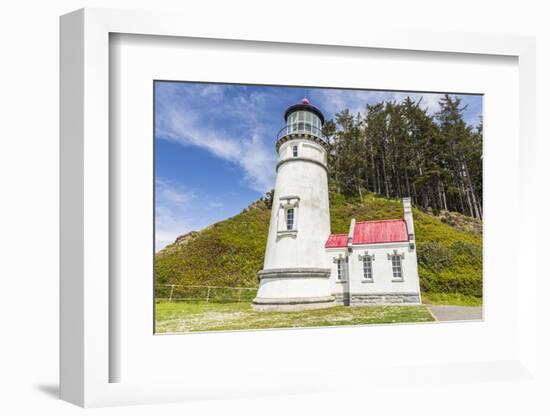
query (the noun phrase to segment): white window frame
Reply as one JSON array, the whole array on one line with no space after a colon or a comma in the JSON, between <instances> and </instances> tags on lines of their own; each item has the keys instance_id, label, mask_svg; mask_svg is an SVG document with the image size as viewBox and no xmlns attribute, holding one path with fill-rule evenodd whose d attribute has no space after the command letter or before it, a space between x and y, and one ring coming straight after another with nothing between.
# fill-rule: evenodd
<instances>
[{"instance_id":1,"label":"white window frame","mask_svg":"<svg viewBox=\"0 0 550 416\"><path fill-rule=\"evenodd\" d=\"M362 264L363 278L362 283L373 283L374 281L374 266L375 254L369 254L369 252L365 250L364 254L360 254L358 255L358 259ZM365 264L368 260L370 267L370 278L365 275Z\"/></svg>"},{"instance_id":2,"label":"white window frame","mask_svg":"<svg viewBox=\"0 0 550 416\"><path fill-rule=\"evenodd\" d=\"M348 274L348 257L339 253L338 257L333 258L333 261L336 265L336 283L346 283L349 277Z\"/></svg>"},{"instance_id":3,"label":"white window frame","mask_svg":"<svg viewBox=\"0 0 550 416\"><path fill-rule=\"evenodd\" d=\"M392 255L392 260L391 258L392 264L392 271L393 279L395 280L397 279L401 280L403 277L403 267L401 259L402 258L398 255Z\"/></svg>"},{"instance_id":4,"label":"white window frame","mask_svg":"<svg viewBox=\"0 0 550 416\"><path fill-rule=\"evenodd\" d=\"M363 266L363 276L365 280L368 280L373 281L373 260L372 256L366 255L365 255L362 260Z\"/></svg>"},{"instance_id":5,"label":"white window frame","mask_svg":"<svg viewBox=\"0 0 550 416\"><path fill-rule=\"evenodd\" d=\"M344 260L343 258L340 258L336 260L337 270L337 279L340 281L344 281L345 279Z\"/></svg>"},{"instance_id":6,"label":"white window frame","mask_svg":"<svg viewBox=\"0 0 550 416\"><path fill-rule=\"evenodd\" d=\"M286 230L289 231L293 231L295 228L295 209L293 206L285 209L285 218Z\"/></svg>"},{"instance_id":7,"label":"white window frame","mask_svg":"<svg viewBox=\"0 0 550 416\"><path fill-rule=\"evenodd\" d=\"M298 227L299 205L300 198L297 196L283 196L279 198L279 208L277 216L277 232L278 236L294 236L298 231ZM288 211L292 208L293 216L293 224L291 229L288 229L287 223L288 217Z\"/></svg>"},{"instance_id":8,"label":"white window frame","mask_svg":"<svg viewBox=\"0 0 550 416\"><path fill-rule=\"evenodd\" d=\"M393 252L387 254L388 260L392 261L391 262L392 276L392 281L395 282L403 282L404 280L404 266L403 268L404 253L398 253L397 250L393 250ZM400 276L396 276L395 273L396 268L394 260L398 258L399 264L399 272Z\"/></svg>"}]
</instances>

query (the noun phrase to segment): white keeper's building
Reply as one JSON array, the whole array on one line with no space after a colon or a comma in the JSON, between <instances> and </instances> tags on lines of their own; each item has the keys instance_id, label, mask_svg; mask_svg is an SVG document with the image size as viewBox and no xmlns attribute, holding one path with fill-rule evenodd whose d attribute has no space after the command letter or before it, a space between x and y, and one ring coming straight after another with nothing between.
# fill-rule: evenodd
<instances>
[{"instance_id":1,"label":"white keeper's building","mask_svg":"<svg viewBox=\"0 0 550 416\"><path fill-rule=\"evenodd\" d=\"M270 224L263 270L259 272L260 283L258 293L252 304L258 310L296 310L344 305L391 304L420 304L420 295L414 227L410 198L403 198L404 216L400 219L357 222L351 218L348 234L331 234L327 170L327 156L328 144L321 131L324 121L322 112L305 99L301 103L289 107L285 113L285 127L279 132L276 144L279 160L276 167L277 173Z\"/></svg>"}]
</instances>

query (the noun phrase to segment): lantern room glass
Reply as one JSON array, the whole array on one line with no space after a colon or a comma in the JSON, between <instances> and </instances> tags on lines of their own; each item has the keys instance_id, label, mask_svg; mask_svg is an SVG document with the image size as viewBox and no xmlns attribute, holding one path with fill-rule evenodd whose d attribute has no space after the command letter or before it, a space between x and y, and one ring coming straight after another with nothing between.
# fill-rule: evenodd
<instances>
[{"instance_id":1,"label":"lantern room glass","mask_svg":"<svg viewBox=\"0 0 550 416\"><path fill-rule=\"evenodd\" d=\"M315 135L321 137L321 128L322 126L320 118L315 114L311 112L307 111L296 111L288 115L287 122L287 133L306 133Z\"/></svg>"}]
</instances>

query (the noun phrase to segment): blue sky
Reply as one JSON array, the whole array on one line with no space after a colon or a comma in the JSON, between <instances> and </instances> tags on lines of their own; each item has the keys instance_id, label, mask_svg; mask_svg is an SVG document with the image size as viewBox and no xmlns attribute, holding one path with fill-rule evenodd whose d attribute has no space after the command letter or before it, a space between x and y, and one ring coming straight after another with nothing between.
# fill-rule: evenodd
<instances>
[{"instance_id":1,"label":"blue sky","mask_svg":"<svg viewBox=\"0 0 550 416\"><path fill-rule=\"evenodd\" d=\"M180 235L193 230L198 230L238 213L274 186L276 156L274 147L276 134L284 125L284 111L291 105L297 103L305 96L324 113L326 119L333 118L335 113L346 108L353 112L364 111L365 105L388 100L402 101L407 95L416 100L422 98L421 105L431 113L436 112L441 94L289 87L170 82L155 83L155 132L156 250L161 249ZM478 95L459 95L466 105L465 118L469 124L476 125L482 112L482 97Z\"/></svg>"}]
</instances>

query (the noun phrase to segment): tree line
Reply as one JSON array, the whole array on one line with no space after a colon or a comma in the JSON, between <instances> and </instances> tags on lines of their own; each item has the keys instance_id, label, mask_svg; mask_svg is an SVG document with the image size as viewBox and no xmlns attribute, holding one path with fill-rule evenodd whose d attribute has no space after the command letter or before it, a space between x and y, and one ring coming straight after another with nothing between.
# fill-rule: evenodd
<instances>
[{"instance_id":1,"label":"tree line","mask_svg":"<svg viewBox=\"0 0 550 416\"><path fill-rule=\"evenodd\" d=\"M337 191L349 196L357 195L362 199L365 190L389 197L399 198L410 196L415 205L424 209L453 211L482 219L482 142L483 124L481 119L476 127L469 126L463 118L466 106L462 106L460 98L446 95L439 102L439 110L432 115L420 106L421 100L415 101L408 97L401 103L390 101L367 105L363 113L351 114L347 109L337 113L334 120L326 121L322 131L329 140L330 147L328 163L330 185Z\"/></svg>"}]
</instances>

